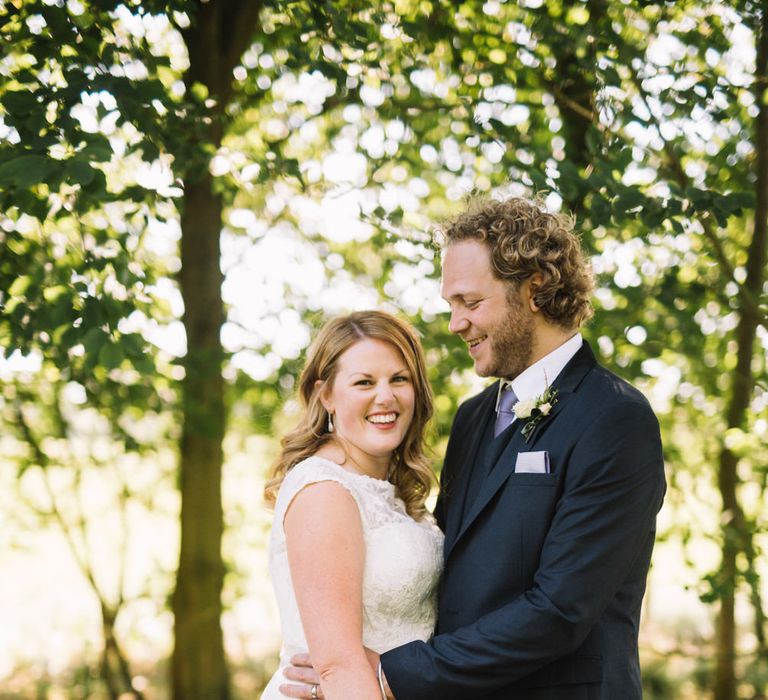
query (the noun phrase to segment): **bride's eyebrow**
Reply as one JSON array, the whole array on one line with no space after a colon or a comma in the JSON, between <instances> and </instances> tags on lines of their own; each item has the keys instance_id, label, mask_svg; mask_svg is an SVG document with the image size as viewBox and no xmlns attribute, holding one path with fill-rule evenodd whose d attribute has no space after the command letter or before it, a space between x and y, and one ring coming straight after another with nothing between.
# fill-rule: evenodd
<instances>
[{"instance_id":1,"label":"bride's eyebrow","mask_svg":"<svg viewBox=\"0 0 768 700\"><path fill-rule=\"evenodd\" d=\"M368 372L355 371L348 376L351 378L360 378L358 377L367 378L371 378L374 376ZM410 374L410 372L406 366L393 372L390 376L394 377L395 376L403 374Z\"/></svg>"}]
</instances>

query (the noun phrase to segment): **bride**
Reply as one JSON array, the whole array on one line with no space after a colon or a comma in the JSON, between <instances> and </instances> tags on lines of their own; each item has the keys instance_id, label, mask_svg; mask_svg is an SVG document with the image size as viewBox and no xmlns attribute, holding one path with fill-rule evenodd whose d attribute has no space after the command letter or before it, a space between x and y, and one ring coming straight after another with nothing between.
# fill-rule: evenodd
<instances>
[{"instance_id":1,"label":"bride","mask_svg":"<svg viewBox=\"0 0 768 700\"><path fill-rule=\"evenodd\" d=\"M321 686L311 685L309 696L340 700L380 700L383 690L366 650L379 654L409 641L427 639L433 634L436 611L436 586L442 564L442 535L426 511L425 503L433 477L423 450L423 432L432 412L432 398L426 376L423 352L413 329L395 317L380 311L361 311L331 321L324 326L313 345L300 379L299 392L304 412L297 427L285 437L264 497L275 507L270 543L270 570L280 613L283 641L279 668L263 692L262 700L282 699L283 672L293 654L310 652Z\"/></svg>"}]
</instances>

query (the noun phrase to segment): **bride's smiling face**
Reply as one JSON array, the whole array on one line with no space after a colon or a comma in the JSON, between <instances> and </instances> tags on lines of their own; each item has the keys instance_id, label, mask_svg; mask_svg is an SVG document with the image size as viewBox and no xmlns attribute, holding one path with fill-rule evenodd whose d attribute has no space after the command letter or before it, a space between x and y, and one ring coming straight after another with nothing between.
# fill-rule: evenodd
<instances>
[{"instance_id":1,"label":"bride's smiling face","mask_svg":"<svg viewBox=\"0 0 768 700\"><path fill-rule=\"evenodd\" d=\"M321 399L324 406L333 416L335 435L343 441L353 461L366 472L383 478L394 451L403 441L413 418L415 398L413 382L404 357L394 345L377 339L364 338L349 347L339 358L337 372L330 387L321 387Z\"/></svg>"}]
</instances>

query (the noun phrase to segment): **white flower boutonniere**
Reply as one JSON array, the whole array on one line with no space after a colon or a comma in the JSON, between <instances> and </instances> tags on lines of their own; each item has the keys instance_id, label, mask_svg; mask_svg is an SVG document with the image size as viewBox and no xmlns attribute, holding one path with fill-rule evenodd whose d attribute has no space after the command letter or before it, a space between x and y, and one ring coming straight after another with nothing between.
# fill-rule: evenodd
<instances>
[{"instance_id":1,"label":"white flower boutonniere","mask_svg":"<svg viewBox=\"0 0 768 700\"><path fill-rule=\"evenodd\" d=\"M522 428L522 434L526 442L528 441L535 428L545 417L549 415L555 403L557 403L557 390L548 387L542 395L523 401L519 401L513 406L513 410L517 419L526 421Z\"/></svg>"}]
</instances>

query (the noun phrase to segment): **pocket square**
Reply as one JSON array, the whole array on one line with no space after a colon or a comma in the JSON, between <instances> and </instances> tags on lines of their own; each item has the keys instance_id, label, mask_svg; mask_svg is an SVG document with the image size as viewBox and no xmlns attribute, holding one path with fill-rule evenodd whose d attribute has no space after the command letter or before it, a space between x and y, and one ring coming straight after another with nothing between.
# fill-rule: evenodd
<instances>
[{"instance_id":1,"label":"pocket square","mask_svg":"<svg viewBox=\"0 0 768 700\"><path fill-rule=\"evenodd\" d=\"M540 473L545 474L550 472L549 455L547 451L539 451L535 452L528 452L518 453L515 466L515 473Z\"/></svg>"}]
</instances>

